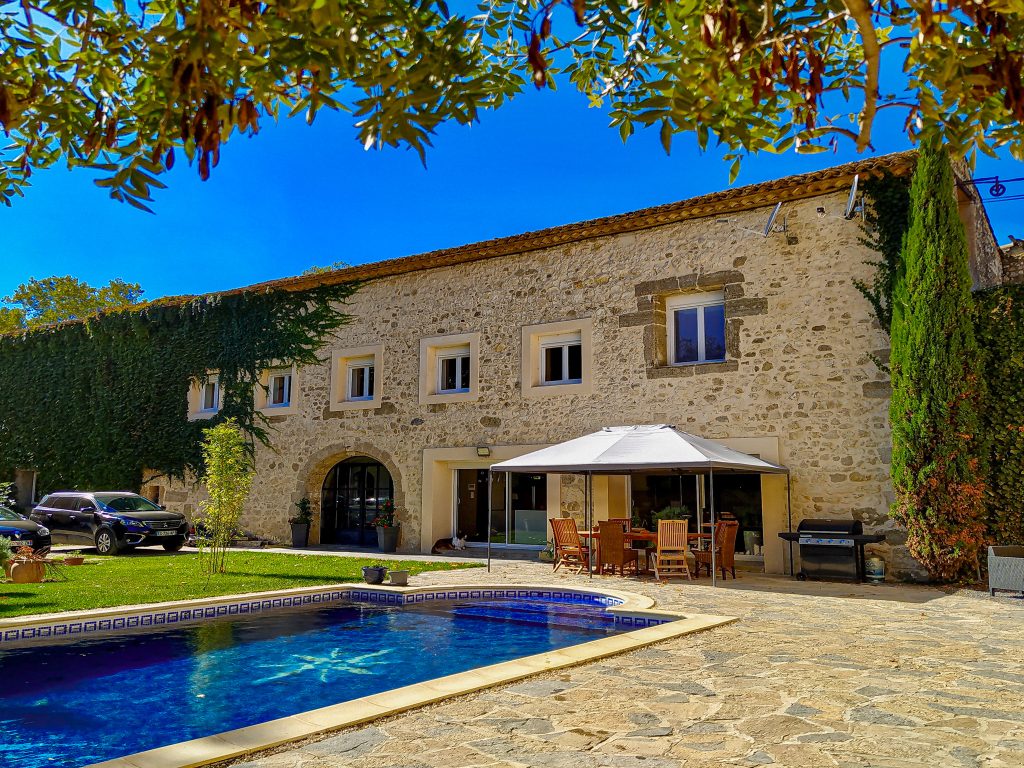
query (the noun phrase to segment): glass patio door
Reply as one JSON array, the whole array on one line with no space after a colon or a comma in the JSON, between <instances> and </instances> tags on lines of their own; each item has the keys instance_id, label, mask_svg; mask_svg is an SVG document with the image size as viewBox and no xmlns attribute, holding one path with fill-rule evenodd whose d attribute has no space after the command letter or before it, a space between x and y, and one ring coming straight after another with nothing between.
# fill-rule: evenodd
<instances>
[{"instance_id":1,"label":"glass patio door","mask_svg":"<svg viewBox=\"0 0 1024 768\"><path fill-rule=\"evenodd\" d=\"M371 523L387 499L393 499L394 491L393 481L387 467L368 457L354 457L338 464L329 472L323 486L321 520L321 542L358 546L369 546L376 544L376 532Z\"/></svg>"},{"instance_id":2,"label":"glass patio door","mask_svg":"<svg viewBox=\"0 0 1024 768\"><path fill-rule=\"evenodd\" d=\"M494 473L491 479L491 508L488 514L488 469L455 469L455 505L454 534L467 539L469 544L486 544L489 536L491 544L496 546L519 545L542 547L546 543L547 529L547 485L545 476L512 474L510 483L505 473Z\"/></svg>"}]
</instances>

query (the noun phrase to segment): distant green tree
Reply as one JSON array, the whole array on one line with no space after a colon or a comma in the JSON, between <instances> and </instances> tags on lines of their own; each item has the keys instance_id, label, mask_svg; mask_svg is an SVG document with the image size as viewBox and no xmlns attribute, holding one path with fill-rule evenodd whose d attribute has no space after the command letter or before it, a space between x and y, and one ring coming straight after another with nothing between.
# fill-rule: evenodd
<instances>
[{"instance_id":1,"label":"distant green tree","mask_svg":"<svg viewBox=\"0 0 1024 768\"><path fill-rule=\"evenodd\" d=\"M0 308L0 333L85 317L104 310L120 309L139 302L143 293L142 287L136 283L129 283L119 279L112 280L105 286L97 288L71 276L55 277L38 280L34 278L19 286L13 294L1 300L10 306Z\"/></svg>"},{"instance_id":2,"label":"distant green tree","mask_svg":"<svg viewBox=\"0 0 1024 768\"><path fill-rule=\"evenodd\" d=\"M930 142L922 148L911 186L910 223L903 244L901 266L893 293L890 362L893 390L890 408L893 448L891 471L896 497L891 516L907 529L909 551L937 580L957 580L975 573L984 536L983 475L979 459L979 405L981 400L980 353L974 336L971 285L966 238L955 201L952 171L947 151Z\"/></svg>"},{"instance_id":3,"label":"distant green tree","mask_svg":"<svg viewBox=\"0 0 1024 768\"><path fill-rule=\"evenodd\" d=\"M350 267L351 265L344 261L338 260L331 263L333 264L322 266L312 266L303 271L301 275L309 275L320 274L343 269Z\"/></svg>"}]
</instances>

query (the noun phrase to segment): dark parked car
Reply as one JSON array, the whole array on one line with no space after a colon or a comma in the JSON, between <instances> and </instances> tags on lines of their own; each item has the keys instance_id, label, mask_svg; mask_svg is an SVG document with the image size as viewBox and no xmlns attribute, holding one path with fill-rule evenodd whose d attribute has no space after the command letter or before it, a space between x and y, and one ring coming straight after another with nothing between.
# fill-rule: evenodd
<instances>
[{"instance_id":1,"label":"dark parked car","mask_svg":"<svg viewBox=\"0 0 1024 768\"><path fill-rule=\"evenodd\" d=\"M184 544L187 532L187 523L183 514L167 511L143 497L131 492L57 492L49 494L32 510L31 520L50 528L54 543L75 545L81 547L94 546L101 555L112 555L129 547L160 545L167 551L179 551Z\"/></svg>"},{"instance_id":2,"label":"dark parked car","mask_svg":"<svg viewBox=\"0 0 1024 768\"><path fill-rule=\"evenodd\" d=\"M30 546L37 552L44 554L50 550L51 544L51 534L47 527L33 521L4 506L0 506L0 536L10 539L14 548Z\"/></svg>"}]
</instances>

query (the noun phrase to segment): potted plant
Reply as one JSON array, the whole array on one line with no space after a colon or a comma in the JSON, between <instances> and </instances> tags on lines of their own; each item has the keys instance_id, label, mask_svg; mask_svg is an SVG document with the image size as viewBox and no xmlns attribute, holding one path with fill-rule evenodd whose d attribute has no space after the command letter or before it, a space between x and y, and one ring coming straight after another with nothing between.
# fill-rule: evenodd
<instances>
[{"instance_id":1,"label":"potted plant","mask_svg":"<svg viewBox=\"0 0 1024 768\"><path fill-rule=\"evenodd\" d=\"M84 562L84 557L80 551L74 550L65 554L63 561L65 565L74 566L82 565Z\"/></svg>"},{"instance_id":2,"label":"potted plant","mask_svg":"<svg viewBox=\"0 0 1024 768\"><path fill-rule=\"evenodd\" d=\"M406 569L402 569L398 570L389 570L388 573L390 584L394 586L407 586L410 571Z\"/></svg>"},{"instance_id":3,"label":"potted plant","mask_svg":"<svg viewBox=\"0 0 1024 768\"><path fill-rule=\"evenodd\" d=\"M377 564L362 567L362 572L365 584L382 584L384 580L387 570L386 566Z\"/></svg>"},{"instance_id":4,"label":"potted plant","mask_svg":"<svg viewBox=\"0 0 1024 768\"><path fill-rule=\"evenodd\" d=\"M13 563L14 552L11 539L4 537L0 537L0 563L7 577L10 578L10 569Z\"/></svg>"},{"instance_id":5,"label":"potted plant","mask_svg":"<svg viewBox=\"0 0 1024 768\"><path fill-rule=\"evenodd\" d=\"M291 527L292 546L295 548L302 548L308 545L309 532L312 516L309 499L304 497L294 504L299 512L288 520Z\"/></svg>"},{"instance_id":6,"label":"potted plant","mask_svg":"<svg viewBox=\"0 0 1024 768\"><path fill-rule=\"evenodd\" d=\"M42 582L45 575L45 565L44 558L36 553L31 547L25 546L19 548L13 557L10 569L10 578L15 583L37 583Z\"/></svg>"},{"instance_id":7,"label":"potted plant","mask_svg":"<svg viewBox=\"0 0 1024 768\"><path fill-rule=\"evenodd\" d=\"M372 525L376 528L378 540L378 547L381 552L395 552L397 549L400 524L396 519L395 507L393 499L387 499L382 505L379 512L373 520Z\"/></svg>"}]
</instances>

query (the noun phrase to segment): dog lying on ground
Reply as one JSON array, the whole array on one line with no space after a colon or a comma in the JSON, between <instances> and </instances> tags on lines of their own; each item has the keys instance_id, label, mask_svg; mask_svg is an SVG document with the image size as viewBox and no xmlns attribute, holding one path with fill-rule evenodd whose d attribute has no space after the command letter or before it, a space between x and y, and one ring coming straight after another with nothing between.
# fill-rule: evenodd
<instances>
[{"instance_id":1,"label":"dog lying on ground","mask_svg":"<svg viewBox=\"0 0 1024 768\"><path fill-rule=\"evenodd\" d=\"M461 538L457 535L450 538L439 539L433 546L431 550L431 554L439 554L443 552L457 550L466 550L466 541L465 536Z\"/></svg>"}]
</instances>

